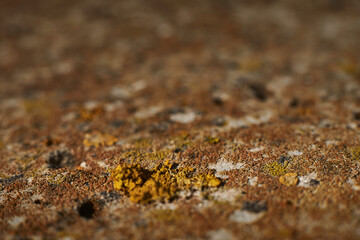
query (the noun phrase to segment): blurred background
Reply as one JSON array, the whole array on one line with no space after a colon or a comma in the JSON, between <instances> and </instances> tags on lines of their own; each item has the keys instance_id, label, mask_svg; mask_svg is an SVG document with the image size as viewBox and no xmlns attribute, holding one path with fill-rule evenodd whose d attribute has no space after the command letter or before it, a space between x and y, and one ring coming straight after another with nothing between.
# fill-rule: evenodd
<instances>
[{"instance_id":1,"label":"blurred background","mask_svg":"<svg viewBox=\"0 0 360 240\"><path fill-rule=\"evenodd\" d=\"M0 99L4 104L2 110L15 105L14 101L30 101L26 107L30 112L50 104L52 110L66 111L70 109L92 108L101 102L107 111L124 118L131 116L143 108L155 107L150 114L157 114L162 109L177 111L181 108L191 108L201 112L239 117L250 111L272 107L304 107L303 114L313 113L308 108L317 104L342 102L351 108L349 113L333 115L339 120L343 117L347 118L359 107L360 95L359 85L360 71L359 63L360 41L360 2L355 0L338 1L334 0L302 1L271 0L255 1L138 1L93 1L89 0L71 1L56 0L46 1L2 0L0 10Z\"/></svg>"}]
</instances>

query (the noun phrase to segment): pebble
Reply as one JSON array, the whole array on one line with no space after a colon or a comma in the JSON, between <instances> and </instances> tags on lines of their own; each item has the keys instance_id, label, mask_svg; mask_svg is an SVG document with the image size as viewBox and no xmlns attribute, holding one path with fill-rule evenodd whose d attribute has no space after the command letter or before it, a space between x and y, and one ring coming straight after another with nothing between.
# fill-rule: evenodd
<instances>
[{"instance_id":1,"label":"pebble","mask_svg":"<svg viewBox=\"0 0 360 240\"><path fill-rule=\"evenodd\" d=\"M253 223L261 219L265 214L264 212L256 213L244 210L237 210L230 216L230 220L234 221L238 223L242 223L249 224Z\"/></svg>"},{"instance_id":2,"label":"pebble","mask_svg":"<svg viewBox=\"0 0 360 240\"><path fill-rule=\"evenodd\" d=\"M193 112L188 112L186 113L178 113L172 114L170 115L170 119L171 121L180 123L184 124L188 124L192 122L196 119L196 114Z\"/></svg>"},{"instance_id":3,"label":"pebble","mask_svg":"<svg viewBox=\"0 0 360 240\"><path fill-rule=\"evenodd\" d=\"M293 156L299 156L303 154L303 152L296 150L292 150L294 151L290 151L289 150L288 155Z\"/></svg>"}]
</instances>

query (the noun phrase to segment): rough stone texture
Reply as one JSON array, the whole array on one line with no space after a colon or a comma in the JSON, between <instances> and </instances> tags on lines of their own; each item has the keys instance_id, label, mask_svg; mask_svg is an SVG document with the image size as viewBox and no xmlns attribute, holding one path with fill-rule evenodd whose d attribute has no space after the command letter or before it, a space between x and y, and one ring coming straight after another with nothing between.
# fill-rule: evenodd
<instances>
[{"instance_id":1,"label":"rough stone texture","mask_svg":"<svg viewBox=\"0 0 360 240\"><path fill-rule=\"evenodd\" d=\"M281 1L277 0L245 1L224 0L192 1L134 0L128 1L2 0L0 10L0 239L360 239L360 14L360 2L356 0ZM132 203L125 194L114 189L110 173L119 165L138 163L144 168L151 169L167 160L179 168L192 167L196 174L215 174L223 183L216 188L183 190L172 202Z\"/></svg>"}]
</instances>

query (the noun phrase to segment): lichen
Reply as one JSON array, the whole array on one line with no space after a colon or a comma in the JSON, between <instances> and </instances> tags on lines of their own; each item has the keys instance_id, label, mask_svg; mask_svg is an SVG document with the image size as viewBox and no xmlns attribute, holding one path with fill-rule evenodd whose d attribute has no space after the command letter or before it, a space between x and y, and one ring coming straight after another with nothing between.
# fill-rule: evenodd
<instances>
[{"instance_id":1,"label":"lichen","mask_svg":"<svg viewBox=\"0 0 360 240\"><path fill-rule=\"evenodd\" d=\"M280 175L279 182L287 186L297 185L298 181L299 183L298 175L295 173L286 173L285 175L281 176Z\"/></svg>"},{"instance_id":2,"label":"lichen","mask_svg":"<svg viewBox=\"0 0 360 240\"><path fill-rule=\"evenodd\" d=\"M110 146L115 144L118 140L117 138L111 135L107 134L102 134L98 132L94 132L96 133L89 134L85 134L85 138L83 142L84 146L91 147L96 147L96 148L100 146Z\"/></svg>"},{"instance_id":3,"label":"lichen","mask_svg":"<svg viewBox=\"0 0 360 240\"><path fill-rule=\"evenodd\" d=\"M216 144L220 142L220 139L215 137L211 137L209 136L205 138L206 142L210 143L211 144Z\"/></svg>"},{"instance_id":4,"label":"lichen","mask_svg":"<svg viewBox=\"0 0 360 240\"><path fill-rule=\"evenodd\" d=\"M91 121L97 116L104 114L104 110L102 106L97 106L97 107L90 109L83 108L79 110L79 120L82 121L87 122Z\"/></svg>"},{"instance_id":5,"label":"lichen","mask_svg":"<svg viewBox=\"0 0 360 240\"><path fill-rule=\"evenodd\" d=\"M277 162L273 162L269 163L264 166L264 170L269 174L274 177L281 176L287 173L287 168L286 170L287 164L288 164L286 160L284 164L281 164Z\"/></svg>"},{"instance_id":6,"label":"lichen","mask_svg":"<svg viewBox=\"0 0 360 240\"><path fill-rule=\"evenodd\" d=\"M348 153L349 158L355 161L360 161L360 146L354 146L356 147L352 147L347 150L347 155Z\"/></svg>"},{"instance_id":7,"label":"lichen","mask_svg":"<svg viewBox=\"0 0 360 240\"><path fill-rule=\"evenodd\" d=\"M138 163L132 164L119 165L112 173L112 178L114 182L114 188L121 191L130 198L131 201L137 203L149 203L154 201L167 202L176 198L180 190L189 190L193 188L203 189L211 187L218 187L222 182L212 174L200 174L193 176L195 171L191 168L179 168L175 169L173 165L166 161L166 162L158 165L154 168L150 170L141 167Z\"/></svg>"}]
</instances>

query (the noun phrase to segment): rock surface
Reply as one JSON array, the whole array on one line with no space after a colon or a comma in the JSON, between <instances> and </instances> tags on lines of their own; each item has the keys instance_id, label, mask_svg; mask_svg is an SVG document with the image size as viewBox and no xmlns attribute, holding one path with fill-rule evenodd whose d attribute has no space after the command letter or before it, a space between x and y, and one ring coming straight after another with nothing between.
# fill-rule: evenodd
<instances>
[{"instance_id":1,"label":"rock surface","mask_svg":"<svg viewBox=\"0 0 360 240\"><path fill-rule=\"evenodd\" d=\"M360 239L360 3L356 0L283 1L279 0L244 1L226 0L191 1L133 0L129 1L53 0L1 0L0 16L0 239L339 239ZM143 172L157 175L138 178L124 174L134 163ZM132 201L126 190L139 187L140 197L149 201ZM115 169L119 166L124 187L114 188Z\"/></svg>"}]
</instances>

